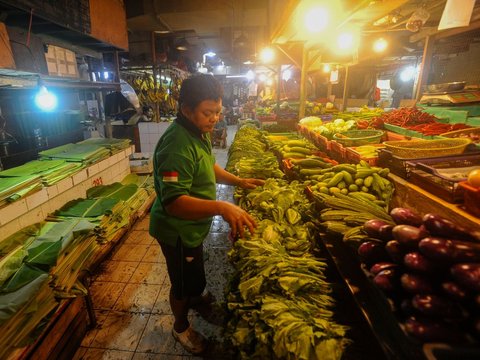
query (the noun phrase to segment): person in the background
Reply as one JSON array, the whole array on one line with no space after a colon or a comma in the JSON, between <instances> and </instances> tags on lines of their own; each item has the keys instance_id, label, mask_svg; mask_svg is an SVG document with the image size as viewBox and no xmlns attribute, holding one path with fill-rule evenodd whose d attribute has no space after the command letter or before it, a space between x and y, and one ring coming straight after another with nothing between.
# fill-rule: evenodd
<instances>
[{"instance_id":1,"label":"person in the background","mask_svg":"<svg viewBox=\"0 0 480 360\"><path fill-rule=\"evenodd\" d=\"M220 115L219 120L215 125L213 132L213 143L216 144L218 143L221 148L226 148L227 138L227 124L225 120L225 111L226 111L225 107L222 107L222 111Z\"/></svg>"},{"instance_id":2,"label":"person in the background","mask_svg":"<svg viewBox=\"0 0 480 360\"><path fill-rule=\"evenodd\" d=\"M149 232L159 243L165 257L171 286L170 297L170 305L175 319L172 332L173 337L188 351L193 354L200 354L206 349L206 339L191 327L187 318L189 309L199 306L208 306L212 301L212 296L206 289L206 282L203 258L203 241L209 232L213 216L220 215L230 224L232 236L243 236L246 228L253 233L256 224L253 218L241 208L231 203L216 200L216 183L233 185L249 189L265 183L261 180L240 178L226 171L216 164L211 145L210 135L221 114L223 93L220 83L211 75L198 75L182 81L179 98L179 110L176 119L159 140L154 153L154 185L157 196L151 211Z\"/></svg>"}]
</instances>

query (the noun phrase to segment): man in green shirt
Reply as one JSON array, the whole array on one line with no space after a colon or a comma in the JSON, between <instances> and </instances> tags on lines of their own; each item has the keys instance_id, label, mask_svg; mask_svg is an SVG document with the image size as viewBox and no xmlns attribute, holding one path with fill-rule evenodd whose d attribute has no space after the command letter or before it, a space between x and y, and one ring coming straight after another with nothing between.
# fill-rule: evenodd
<instances>
[{"instance_id":1,"label":"man in green shirt","mask_svg":"<svg viewBox=\"0 0 480 360\"><path fill-rule=\"evenodd\" d=\"M243 236L246 227L252 233L256 225L254 220L247 212L231 203L216 200L216 183L239 186L243 188L253 188L264 183L260 179L242 179L224 170L216 163L213 155L210 134L219 118L222 108L222 87L212 75L197 75L183 81L180 92L179 109L176 120L159 140L154 153L154 181L157 197L151 210L150 227L150 234L158 240L166 260L171 285L170 302L175 321L172 333L174 337L188 351L197 355L206 349L206 339L190 327L187 316L189 308L210 301L211 297L205 288L206 284L203 260L203 241L209 231L213 216L220 215L230 224L232 236Z\"/></svg>"}]
</instances>

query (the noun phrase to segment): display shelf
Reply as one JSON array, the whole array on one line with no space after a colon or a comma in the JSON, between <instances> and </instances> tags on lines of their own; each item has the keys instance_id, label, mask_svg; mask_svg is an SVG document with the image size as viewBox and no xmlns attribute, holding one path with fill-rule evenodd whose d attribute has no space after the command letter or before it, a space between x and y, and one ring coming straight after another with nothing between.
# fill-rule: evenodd
<instances>
[{"instance_id":1,"label":"display shelf","mask_svg":"<svg viewBox=\"0 0 480 360\"><path fill-rule=\"evenodd\" d=\"M44 220L48 214L60 208L69 201L86 196L86 191L93 186L110 184L117 181L121 181L124 177L130 173L129 157L133 152L133 146L130 147L117 153L70 176L49 187L45 187L34 193L18 200L4 207L0 208L0 242L20 229L33 224Z\"/></svg>"},{"instance_id":2,"label":"display shelf","mask_svg":"<svg viewBox=\"0 0 480 360\"><path fill-rule=\"evenodd\" d=\"M478 230L480 227L480 218L468 213L459 205L452 204L405 180L393 174L389 174L389 179L394 183L395 189L395 193L392 202L391 207L401 206L413 209L420 214L424 214L433 212L465 227Z\"/></svg>"}]
</instances>

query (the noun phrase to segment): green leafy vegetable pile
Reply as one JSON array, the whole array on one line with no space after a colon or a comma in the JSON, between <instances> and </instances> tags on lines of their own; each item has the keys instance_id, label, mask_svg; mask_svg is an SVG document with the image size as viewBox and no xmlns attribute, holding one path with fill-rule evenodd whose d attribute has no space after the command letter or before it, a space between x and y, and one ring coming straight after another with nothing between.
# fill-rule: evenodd
<instances>
[{"instance_id":1,"label":"green leafy vegetable pile","mask_svg":"<svg viewBox=\"0 0 480 360\"><path fill-rule=\"evenodd\" d=\"M313 246L312 224L305 221L311 206L304 195L303 185L297 182L288 183L284 180L268 179L263 187L259 187L253 190L237 190L236 197L239 204L257 219L259 225L253 234L236 242L229 256L235 268L227 300L230 317L226 334L243 359L264 359L268 358L291 359L340 359L344 349L349 342L345 337L347 328L332 321L334 301L330 295L331 288L324 275L327 264L310 253Z\"/></svg>"}]
</instances>

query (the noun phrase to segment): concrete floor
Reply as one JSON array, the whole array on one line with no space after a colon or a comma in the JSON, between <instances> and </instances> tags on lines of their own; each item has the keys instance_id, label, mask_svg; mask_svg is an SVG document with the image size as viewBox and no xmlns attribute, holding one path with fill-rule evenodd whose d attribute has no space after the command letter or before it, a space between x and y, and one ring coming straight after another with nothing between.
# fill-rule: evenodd
<instances>
[{"instance_id":1,"label":"concrete floor","mask_svg":"<svg viewBox=\"0 0 480 360\"><path fill-rule=\"evenodd\" d=\"M91 287L93 302L98 322L97 326L89 331L73 359L151 360L156 359L176 360L185 359L202 359L190 355L173 338L171 334L173 319L168 300L170 286L164 257L158 244L148 233L149 215L135 224L132 230L103 264ZM227 259L227 253L231 246L228 239L229 225L220 217L215 217L210 232L204 243L205 263L207 278L207 285L218 301L224 301L224 290L232 271ZM191 310L190 317L192 325L210 339L211 345L208 352L203 358L220 359L228 358L223 347L223 328L207 322ZM236 126L228 126L227 149L213 148L218 162L223 168L226 164L228 148L232 141L236 130ZM221 200L232 201L233 187L217 184L217 198Z\"/></svg>"}]
</instances>

